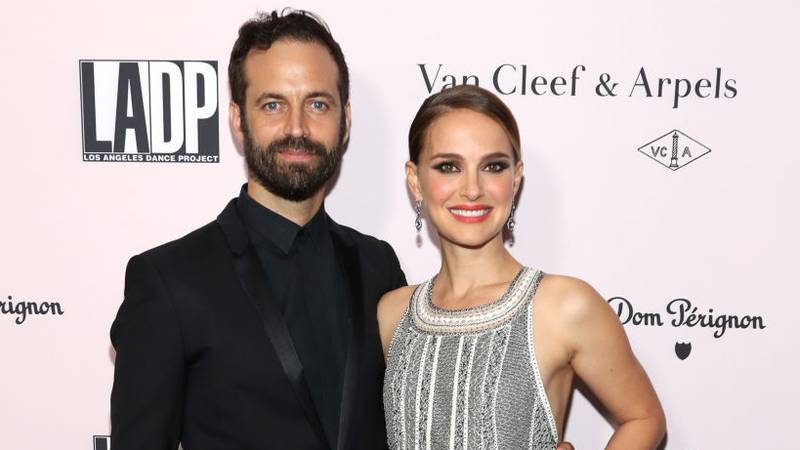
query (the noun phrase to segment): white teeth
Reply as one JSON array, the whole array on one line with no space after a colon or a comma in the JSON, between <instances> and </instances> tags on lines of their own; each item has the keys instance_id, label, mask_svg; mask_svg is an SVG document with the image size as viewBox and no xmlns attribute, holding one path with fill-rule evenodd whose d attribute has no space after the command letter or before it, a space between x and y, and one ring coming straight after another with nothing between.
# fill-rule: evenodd
<instances>
[{"instance_id":1,"label":"white teeth","mask_svg":"<svg viewBox=\"0 0 800 450\"><path fill-rule=\"evenodd\" d=\"M490 209L468 210L454 209L450 209L451 212L456 215L466 217L479 217L488 214L489 210Z\"/></svg>"}]
</instances>

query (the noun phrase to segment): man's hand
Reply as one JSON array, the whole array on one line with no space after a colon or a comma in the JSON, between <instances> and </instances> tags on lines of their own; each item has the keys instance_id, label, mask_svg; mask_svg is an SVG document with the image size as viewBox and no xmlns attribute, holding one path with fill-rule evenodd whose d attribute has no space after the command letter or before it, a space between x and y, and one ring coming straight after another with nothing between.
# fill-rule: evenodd
<instances>
[{"instance_id":1,"label":"man's hand","mask_svg":"<svg viewBox=\"0 0 800 450\"><path fill-rule=\"evenodd\" d=\"M557 450L575 450L572 444L568 442L564 441L564 442L559 443L556 449Z\"/></svg>"}]
</instances>

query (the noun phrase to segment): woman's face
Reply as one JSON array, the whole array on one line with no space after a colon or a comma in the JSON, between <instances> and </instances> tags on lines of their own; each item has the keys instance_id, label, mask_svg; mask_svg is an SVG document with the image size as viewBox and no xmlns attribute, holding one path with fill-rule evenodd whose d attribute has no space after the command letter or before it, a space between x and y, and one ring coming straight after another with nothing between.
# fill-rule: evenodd
<instances>
[{"instance_id":1,"label":"woman's face","mask_svg":"<svg viewBox=\"0 0 800 450\"><path fill-rule=\"evenodd\" d=\"M422 200L429 220L437 230L441 238L458 245L473 248L482 246L494 238L502 239L500 234L509 214L513 199L518 189L522 177L523 165L521 161L514 162L512 146L502 126L486 115L466 109L456 109L442 115L433 121L427 131L418 163L408 162L406 166L408 184L416 200Z\"/></svg>"}]
</instances>

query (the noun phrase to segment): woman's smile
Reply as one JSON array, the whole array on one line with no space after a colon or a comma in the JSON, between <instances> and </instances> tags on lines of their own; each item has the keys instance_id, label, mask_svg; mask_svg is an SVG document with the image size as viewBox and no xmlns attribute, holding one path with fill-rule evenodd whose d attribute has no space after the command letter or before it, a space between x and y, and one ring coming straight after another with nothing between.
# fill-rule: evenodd
<instances>
[{"instance_id":1,"label":"woman's smile","mask_svg":"<svg viewBox=\"0 0 800 450\"><path fill-rule=\"evenodd\" d=\"M448 208L448 209L455 219L465 223L477 223L482 222L488 218L493 209L491 206L479 204L480 205L458 205Z\"/></svg>"}]
</instances>

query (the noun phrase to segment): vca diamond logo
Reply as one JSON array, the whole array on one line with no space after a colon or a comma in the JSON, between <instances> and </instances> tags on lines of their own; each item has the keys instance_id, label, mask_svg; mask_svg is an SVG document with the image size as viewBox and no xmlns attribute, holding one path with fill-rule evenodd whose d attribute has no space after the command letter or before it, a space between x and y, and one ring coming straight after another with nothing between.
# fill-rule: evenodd
<instances>
[{"instance_id":1,"label":"vca diamond logo","mask_svg":"<svg viewBox=\"0 0 800 450\"><path fill-rule=\"evenodd\" d=\"M711 149L689 136L679 130L675 129L638 148L638 151L649 157L669 169L675 171L711 152Z\"/></svg>"}]
</instances>

